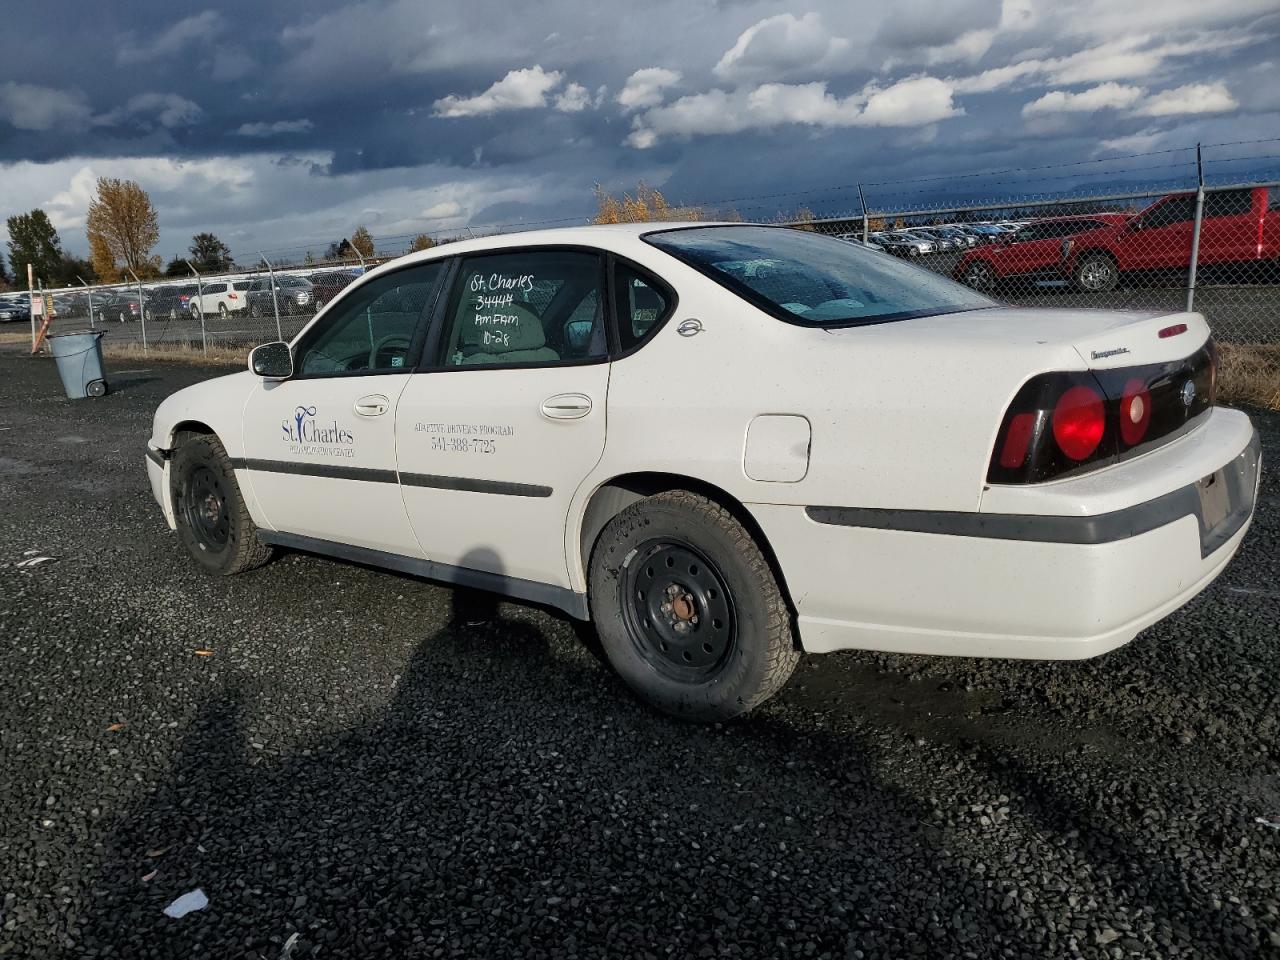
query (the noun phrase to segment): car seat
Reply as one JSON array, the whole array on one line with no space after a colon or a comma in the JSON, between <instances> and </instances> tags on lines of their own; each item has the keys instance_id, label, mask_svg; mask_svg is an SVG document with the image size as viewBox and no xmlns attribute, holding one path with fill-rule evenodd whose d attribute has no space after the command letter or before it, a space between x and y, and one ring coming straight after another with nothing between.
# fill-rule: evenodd
<instances>
[{"instance_id":1,"label":"car seat","mask_svg":"<svg viewBox=\"0 0 1280 960\"><path fill-rule=\"evenodd\" d=\"M554 362L562 359L556 351L548 347L541 319L529 308L514 304L494 311L504 322L493 322L498 318L486 313L477 314L472 304L464 302L462 309L466 312L462 319L458 350L461 355L460 364L490 364Z\"/></svg>"}]
</instances>

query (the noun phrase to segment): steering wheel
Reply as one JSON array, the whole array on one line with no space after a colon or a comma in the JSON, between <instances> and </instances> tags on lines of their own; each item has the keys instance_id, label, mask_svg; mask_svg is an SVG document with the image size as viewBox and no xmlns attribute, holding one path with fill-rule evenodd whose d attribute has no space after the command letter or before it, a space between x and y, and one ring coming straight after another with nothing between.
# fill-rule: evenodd
<instances>
[{"instance_id":1,"label":"steering wheel","mask_svg":"<svg viewBox=\"0 0 1280 960\"><path fill-rule=\"evenodd\" d=\"M395 334L382 337L373 344L368 357L368 365L370 370L382 369L382 365L378 360L383 351L393 347L402 350L403 358L407 358L410 347L410 339L404 335ZM394 366L392 363L387 366Z\"/></svg>"}]
</instances>

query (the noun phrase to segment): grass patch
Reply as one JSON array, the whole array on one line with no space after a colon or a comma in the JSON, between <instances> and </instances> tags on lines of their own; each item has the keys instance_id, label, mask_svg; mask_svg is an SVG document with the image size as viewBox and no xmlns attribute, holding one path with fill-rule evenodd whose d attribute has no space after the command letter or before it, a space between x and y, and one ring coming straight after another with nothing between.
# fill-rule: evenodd
<instances>
[{"instance_id":1,"label":"grass patch","mask_svg":"<svg viewBox=\"0 0 1280 960\"><path fill-rule=\"evenodd\" d=\"M141 344L136 342L120 343L104 341L102 345L104 358L112 360L181 362L199 365L246 365L250 347L244 346L225 346L211 345L206 355L198 346L182 344L153 344L144 352Z\"/></svg>"},{"instance_id":2,"label":"grass patch","mask_svg":"<svg viewBox=\"0 0 1280 960\"><path fill-rule=\"evenodd\" d=\"M1241 344L1219 343L1218 400L1233 404L1249 404L1280 412L1280 344Z\"/></svg>"},{"instance_id":3,"label":"grass patch","mask_svg":"<svg viewBox=\"0 0 1280 960\"><path fill-rule=\"evenodd\" d=\"M5 331L0 333L0 345L19 344L24 344L29 347L31 340L30 331L22 332Z\"/></svg>"}]
</instances>

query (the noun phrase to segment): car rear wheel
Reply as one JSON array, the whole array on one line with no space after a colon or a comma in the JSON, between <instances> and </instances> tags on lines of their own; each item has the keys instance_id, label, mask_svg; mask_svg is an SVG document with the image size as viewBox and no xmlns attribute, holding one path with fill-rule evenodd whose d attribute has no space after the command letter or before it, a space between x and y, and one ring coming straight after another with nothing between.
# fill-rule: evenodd
<instances>
[{"instance_id":1,"label":"car rear wheel","mask_svg":"<svg viewBox=\"0 0 1280 960\"><path fill-rule=\"evenodd\" d=\"M255 303L251 303L249 309L250 317L254 319L261 319L261 313L257 304Z\"/></svg>"},{"instance_id":2,"label":"car rear wheel","mask_svg":"<svg viewBox=\"0 0 1280 960\"><path fill-rule=\"evenodd\" d=\"M258 539L257 532L240 492L229 458L218 440L211 436L195 436L181 443L175 452L171 465L171 496L180 540L187 551L205 571L217 575L230 576L260 566L270 559L273 550Z\"/></svg>"},{"instance_id":3,"label":"car rear wheel","mask_svg":"<svg viewBox=\"0 0 1280 960\"><path fill-rule=\"evenodd\" d=\"M589 600L601 643L613 667L637 695L659 709L679 718L701 721L725 720L746 712L773 696L787 682L799 659L788 608L773 573L760 548L745 527L723 507L700 495L678 489L646 498L621 511L604 529L592 554L589 575Z\"/></svg>"},{"instance_id":4,"label":"car rear wheel","mask_svg":"<svg viewBox=\"0 0 1280 960\"><path fill-rule=\"evenodd\" d=\"M128 321L129 317L126 311L120 310L118 319L122 325Z\"/></svg>"},{"instance_id":5,"label":"car rear wheel","mask_svg":"<svg viewBox=\"0 0 1280 960\"><path fill-rule=\"evenodd\" d=\"M202 310L199 304L193 304L190 307L190 312L193 320L199 321L203 319L202 314Z\"/></svg>"},{"instance_id":6,"label":"car rear wheel","mask_svg":"<svg viewBox=\"0 0 1280 960\"><path fill-rule=\"evenodd\" d=\"M1078 288L1087 292L1106 292L1115 289L1119 280L1119 272L1115 263L1108 255L1101 253L1090 253L1081 257L1075 269L1074 278Z\"/></svg>"},{"instance_id":7,"label":"car rear wheel","mask_svg":"<svg viewBox=\"0 0 1280 960\"><path fill-rule=\"evenodd\" d=\"M218 310L221 319L226 320L229 313L227 305L224 303L219 304Z\"/></svg>"}]
</instances>

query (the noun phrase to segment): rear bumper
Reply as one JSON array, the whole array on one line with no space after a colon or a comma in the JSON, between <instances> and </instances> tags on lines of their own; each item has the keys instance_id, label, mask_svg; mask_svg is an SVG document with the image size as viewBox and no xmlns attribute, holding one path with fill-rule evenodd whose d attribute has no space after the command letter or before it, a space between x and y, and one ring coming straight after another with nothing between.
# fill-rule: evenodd
<instances>
[{"instance_id":1,"label":"rear bumper","mask_svg":"<svg viewBox=\"0 0 1280 960\"><path fill-rule=\"evenodd\" d=\"M1217 432L1177 451L1180 441L1160 452L1164 459L1182 456L1181 468L1200 478L1214 476L1228 496L1202 494L1199 480L1170 487L1155 496L1115 508L1113 496L1127 485L1143 491L1160 462L1143 464L1145 458L1104 471L1108 481L1081 487L1098 492L1092 503L1063 491L1073 480L1050 485L1053 507L1073 498L1078 509L1067 512L956 513L751 505L779 560L796 611L802 645L809 652L862 649L909 653L1042 659L1083 659L1111 650L1186 603L1216 578L1237 550L1251 522L1260 470L1259 440L1245 416L1231 411L1215 411L1215 417L1196 433Z\"/></svg>"}]
</instances>

